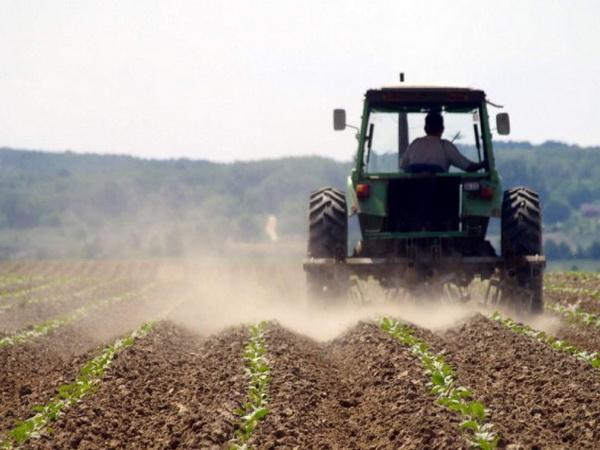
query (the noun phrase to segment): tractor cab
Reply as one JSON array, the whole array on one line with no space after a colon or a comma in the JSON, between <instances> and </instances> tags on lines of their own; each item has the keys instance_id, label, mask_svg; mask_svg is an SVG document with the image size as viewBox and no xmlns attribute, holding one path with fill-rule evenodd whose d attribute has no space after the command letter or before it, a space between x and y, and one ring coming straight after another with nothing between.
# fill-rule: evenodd
<instances>
[{"instance_id":1,"label":"tractor cab","mask_svg":"<svg viewBox=\"0 0 600 450\"><path fill-rule=\"evenodd\" d=\"M363 249L378 253L375 249L382 246L379 241L368 245L369 240L427 239L433 236L449 240L485 236L489 217L499 216L502 190L495 169L485 96L483 91L464 88L399 87L368 90L365 96L362 124L359 129L356 165L348 181L348 201L351 213L358 214L363 234ZM482 170L469 173L455 167L431 167L420 167L417 172L403 166L403 159L411 142L424 136L425 117L433 111L442 115L445 129L442 138L456 147L463 156L475 163L481 163ZM334 110L334 129L339 130L346 128L345 110ZM508 133L509 124L507 114L498 114L497 119L497 131L502 134Z\"/></svg>"}]
</instances>

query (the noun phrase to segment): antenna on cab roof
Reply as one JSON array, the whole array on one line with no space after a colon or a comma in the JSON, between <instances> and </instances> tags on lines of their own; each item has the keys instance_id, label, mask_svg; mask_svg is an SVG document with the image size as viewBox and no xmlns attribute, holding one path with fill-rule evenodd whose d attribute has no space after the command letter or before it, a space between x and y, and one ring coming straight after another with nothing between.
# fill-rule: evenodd
<instances>
[{"instance_id":1,"label":"antenna on cab roof","mask_svg":"<svg viewBox=\"0 0 600 450\"><path fill-rule=\"evenodd\" d=\"M405 80L405 76L404 72L400 72L399 76L400 80L401 83L402 81L402 84Z\"/></svg>"}]
</instances>

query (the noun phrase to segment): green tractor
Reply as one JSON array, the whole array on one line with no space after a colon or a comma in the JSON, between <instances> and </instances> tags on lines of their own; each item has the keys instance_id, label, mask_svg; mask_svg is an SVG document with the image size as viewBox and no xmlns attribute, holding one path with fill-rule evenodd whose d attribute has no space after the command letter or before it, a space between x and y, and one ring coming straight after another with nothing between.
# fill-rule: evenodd
<instances>
[{"instance_id":1,"label":"green tractor","mask_svg":"<svg viewBox=\"0 0 600 450\"><path fill-rule=\"evenodd\" d=\"M334 130L342 130L351 127L357 130L358 148L353 169L347 180L346 193L329 186L311 192L309 205L308 256L304 263L310 297L320 302L345 297L356 280L376 280L388 292L431 293L441 288L446 294L450 286L464 298L468 298L467 288L473 279L489 280L486 296L493 302L501 302L530 313L540 313L543 309L542 283L545 264L542 247L542 224L539 195L528 187L515 187L504 191L495 165L488 111L489 102L481 89L403 86L366 91L361 127L346 125L346 112L340 109L334 110ZM413 139L423 135L423 126L426 115L434 110L443 116L446 136L468 160L478 162L479 170L468 172L458 170L410 173L402 169L402 158ZM500 255L486 237L490 218L500 218ZM496 116L496 133L503 135L510 133L509 114L499 112ZM349 244L349 219L358 224L359 236L355 245Z\"/></svg>"}]
</instances>

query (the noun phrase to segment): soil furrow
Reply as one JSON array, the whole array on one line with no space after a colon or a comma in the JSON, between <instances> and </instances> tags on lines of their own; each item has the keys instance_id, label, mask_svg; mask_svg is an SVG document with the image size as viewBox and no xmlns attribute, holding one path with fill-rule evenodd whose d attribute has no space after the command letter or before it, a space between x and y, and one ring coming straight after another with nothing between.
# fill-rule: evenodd
<instances>
[{"instance_id":1,"label":"soil furrow","mask_svg":"<svg viewBox=\"0 0 600 450\"><path fill-rule=\"evenodd\" d=\"M597 291L600 291L600 274L591 272L564 272L562 273L547 273L544 278L545 284L552 286L568 286Z\"/></svg>"},{"instance_id":2,"label":"soil furrow","mask_svg":"<svg viewBox=\"0 0 600 450\"><path fill-rule=\"evenodd\" d=\"M232 435L238 419L233 412L245 396L242 351L247 331L239 329L229 330L202 342L199 337L169 323L161 323L149 336L118 356L95 394L70 410L52 425L54 432L30 444L34 449L95 448L99 449L114 448L143 449L170 448L223 448Z\"/></svg>"},{"instance_id":3,"label":"soil furrow","mask_svg":"<svg viewBox=\"0 0 600 450\"><path fill-rule=\"evenodd\" d=\"M561 327L554 335L558 338L575 346L580 350L591 352L596 352L600 353L600 328L583 324L570 324Z\"/></svg>"},{"instance_id":4,"label":"soil furrow","mask_svg":"<svg viewBox=\"0 0 600 450\"><path fill-rule=\"evenodd\" d=\"M332 354L342 372L345 380L352 388L351 397L357 399L356 407L352 409L351 419L361 431L355 441L357 448L422 449L457 449L469 447L458 426L463 418L435 402L436 398L430 391L429 380L417 358L410 353L409 349L371 323L362 323L334 341L331 346Z\"/></svg>"},{"instance_id":5,"label":"soil furrow","mask_svg":"<svg viewBox=\"0 0 600 450\"><path fill-rule=\"evenodd\" d=\"M429 332L421 330L421 334L439 350L447 351L446 360L457 368L457 378L461 384L470 386L476 397L481 398L490 409L490 420L496 425L502 440L501 445L514 445L524 448L594 448L600 439L600 405L597 400L600 393L600 378L594 369L588 365L570 356L553 350L547 346L530 338L513 333L502 326L479 315L468 322L439 336L434 336Z\"/></svg>"},{"instance_id":6,"label":"soil furrow","mask_svg":"<svg viewBox=\"0 0 600 450\"><path fill-rule=\"evenodd\" d=\"M268 406L270 413L259 424L248 443L252 448L269 449L288 449L297 448L316 449L351 448L352 439L358 430L353 424L348 422L349 416L348 408L350 399L347 387L342 380L342 376L332 361L325 345L286 330L277 325L271 325L266 333L267 356L272 376L269 386L269 397Z\"/></svg>"},{"instance_id":7,"label":"soil furrow","mask_svg":"<svg viewBox=\"0 0 600 450\"><path fill-rule=\"evenodd\" d=\"M95 347L97 343L94 339L78 333L72 329L59 331L54 335L23 345L0 348L0 366L3 372L0 378L0 433L15 427L15 420L27 418L34 405L45 404L54 393L57 387L75 377L78 368L82 362L89 358L89 351Z\"/></svg>"},{"instance_id":8,"label":"soil furrow","mask_svg":"<svg viewBox=\"0 0 600 450\"><path fill-rule=\"evenodd\" d=\"M74 323L57 329L47 335L23 344L0 348L0 367L4 368L0 383L0 430L12 429L15 420L26 418L34 405L46 403L55 392L56 387L74 377L81 362L90 358L90 352L100 346L105 346L119 336L132 330L142 323L157 317L165 304L153 300L133 298L127 301L113 305L109 308L102 308Z\"/></svg>"},{"instance_id":9,"label":"soil furrow","mask_svg":"<svg viewBox=\"0 0 600 450\"><path fill-rule=\"evenodd\" d=\"M435 402L435 397L428 391L427 380L418 362L407 349L382 332L373 324L360 324L350 330L343 336L327 344L318 343L275 326L269 330L268 339L269 356L273 378L269 387L271 413L259 425L250 443L257 448L364 449L429 448L433 449L462 448L467 444L458 431L458 417Z\"/></svg>"},{"instance_id":10,"label":"soil furrow","mask_svg":"<svg viewBox=\"0 0 600 450\"><path fill-rule=\"evenodd\" d=\"M63 315L79 307L103 298L117 296L135 289L136 283L123 281L113 284L91 284L75 287L68 292L62 293L48 293L46 298L38 302L31 304L15 305L15 307L4 311L0 311L0 329L5 334L14 333L35 325L49 319Z\"/></svg>"},{"instance_id":11,"label":"soil furrow","mask_svg":"<svg viewBox=\"0 0 600 450\"><path fill-rule=\"evenodd\" d=\"M572 305L576 305L584 311L596 314L600 314L600 300L592 298L585 294L581 294L566 292L545 291L544 294L545 300L549 302L555 302L567 306Z\"/></svg>"}]
</instances>

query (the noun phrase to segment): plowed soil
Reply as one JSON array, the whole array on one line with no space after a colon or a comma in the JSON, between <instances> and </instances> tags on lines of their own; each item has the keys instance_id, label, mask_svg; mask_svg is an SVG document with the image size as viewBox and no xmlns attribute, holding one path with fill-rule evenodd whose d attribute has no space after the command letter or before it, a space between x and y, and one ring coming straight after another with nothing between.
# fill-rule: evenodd
<instances>
[{"instance_id":1,"label":"plowed soil","mask_svg":"<svg viewBox=\"0 0 600 450\"><path fill-rule=\"evenodd\" d=\"M595 314L600 314L600 297L596 298L590 298L588 294L595 293L598 291L569 292L557 292L551 291L545 293L545 297L548 302L558 303L566 306L570 306L574 305L584 311Z\"/></svg>"},{"instance_id":2,"label":"plowed soil","mask_svg":"<svg viewBox=\"0 0 600 450\"><path fill-rule=\"evenodd\" d=\"M50 334L20 345L0 348L0 365L3 369L0 379L0 429L5 430L13 427L16 420L26 418L34 405L45 404L55 393L57 387L72 380L77 374L79 367L94 356L98 346L104 346L113 341L116 337L125 333L136 327L141 319L155 316L152 299L134 297L129 300L98 311L68 326L59 328ZM128 291L121 286L122 293ZM110 294L116 294L113 287Z\"/></svg>"},{"instance_id":3,"label":"plowed soil","mask_svg":"<svg viewBox=\"0 0 600 450\"><path fill-rule=\"evenodd\" d=\"M278 327L272 327L269 332L268 341L273 369L273 380L270 391L272 412L261 425L251 443L257 448L271 449L290 448L332 449L393 448L421 449L426 448L463 448L466 442L458 433L458 417L436 404L426 385L426 380L415 359L406 348L400 347L372 324L360 324L332 342L321 344Z\"/></svg>"},{"instance_id":4,"label":"plowed soil","mask_svg":"<svg viewBox=\"0 0 600 450\"><path fill-rule=\"evenodd\" d=\"M546 301L560 303L564 305L576 305L583 310L589 312L596 314L600 314L600 274L575 274L573 273L559 274L554 273L547 276L547 285L549 289L546 289L545 294Z\"/></svg>"},{"instance_id":5,"label":"plowed soil","mask_svg":"<svg viewBox=\"0 0 600 450\"><path fill-rule=\"evenodd\" d=\"M518 448L596 448L600 438L600 375L587 364L563 353L556 352L547 346L530 338L513 333L494 321L479 315L470 321L439 336L422 330L422 336L429 342L434 342L437 350L446 350L447 361L456 367L460 383L471 388L477 397L483 400L490 410L490 419L497 427L503 439L502 445L514 445Z\"/></svg>"},{"instance_id":6,"label":"plowed soil","mask_svg":"<svg viewBox=\"0 0 600 450\"><path fill-rule=\"evenodd\" d=\"M0 309L0 328L7 333L12 333L66 313L91 302L100 299L113 297L140 288L136 284L129 281L119 280L112 283L98 280L84 283L75 283L67 288L62 287L41 292L35 292L28 296L14 301L9 309Z\"/></svg>"},{"instance_id":7,"label":"plowed soil","mask_svg":"<svg viewBox=\"0 0 600 450\"><path fill-rule=\"evenodd\" d=\"M31 448L129 448L134 449L173 448L222 448L232 436L237 420L233 413L245 396L245 384L241 354L246 334L243 329L229 330L204 341L196 335L167 323L162 323L145 339L119 356L91 402L83 402L54 424L55 432L35 442Z\"/></svg>"},{"instance_id":8,"label":"plowed soil","mask_svg":"<svg viewBox=\"0 0 600 450\"><path fill-rule=\"evenodd\" d=\"M246 401L248 384L243 353L248 338L247 323L260 319L276 319L283 309L297 301L296 279L289 282L273 265L254 276L251 269L236 268L237 286L228 275L220 279L206 274L215 269L208 263L203 271L185 271L171 263L57 263L0 263L0 269L34 279L86 275L50 307L26 305L0 320L0 336L107 297L155 281L148 293L93 310L89 315L25 344L0 348L0 443L17 421L33 416L33 405L47 403L56 393L57 386L73 381L80 367L116 339L149 320L159 321L151 333L118 355L94 392L66 411L35 439L28 441L23 448L40 449L228 449L240 422L236 410ZM258 424L247 445L254 449L469 449L468 437L458 428L462 418L436 402L420 363L409 349L379 329L370 313L360 316L333 340L320 340L310 319L298 317L303 309L294 309L281 320L304 332L294 332L272 320L266 331L267 358L271 369L268 396L269 414ZM600 370L525 336L518 335L473 310L472 315L458 314L442 326L438 319L434 329L414 326L416 334L427 341L455 368L458 383L470 389L489 409L488 420L501 437L498 447L512 449L593 449L600 443ZM572 324L550 314L534 322L583 350L600 351L600 329ZM92 279L110 280L127 279L81 296L74 295L75 290L91 286ZM228 281L220 292L216 288L222 280ZM402 307L398 307L396 317L402 321ZM587 277L585 283L594 285L596 279ZM429 323L425 312L421 325ZM267 293L256 300L257 292Z\"/></svg>"}]
</instances>

